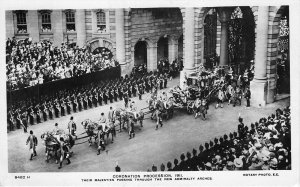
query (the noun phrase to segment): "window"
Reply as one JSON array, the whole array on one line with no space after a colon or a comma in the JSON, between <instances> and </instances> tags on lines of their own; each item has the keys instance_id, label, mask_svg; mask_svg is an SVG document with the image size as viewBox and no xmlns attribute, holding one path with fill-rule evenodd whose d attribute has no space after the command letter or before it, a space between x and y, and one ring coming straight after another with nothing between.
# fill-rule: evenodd
<instances>
[{"instance_id":1,"label":"window","mask_svg":"<svg viewBox=\"0 0 300 187\"><path fill-rule=\"evenodd\" d=\"M26 12L22 11L20 11L16 13L17 21L17 33L27 33L27 25L26 16Z\"/></svg>"},{"instance_id":2,"label":"window","mask_svg":"<svg viewBox=\"0 0 300 187\"><path fill-rule=\"evenodd\" d=\"M42 22L41 31L44 32L51 32L51 17L50 13L42 13Z\"/></svg>"},{"instance_id":3,"label":"window","mask_svg":"<svg viewBox=\"0 0 300 187\"><path fill-rule=\"evenodd\" d=\"M72 32L76 31L75 26L75 13L72 11L67 11L66 14L66 28L67 32Z\"/></svg>"},{"instance_id":4,"label":"window","mask_svg":"<svg viewBox=\"0 0 300 187\"><path fill-rule=\"evenodd\" d=\"M100 11L96 13L97 19L97 32L101 33L105 33L106 31L106 16L104 11Z\"/></svg>"}]
</instances>

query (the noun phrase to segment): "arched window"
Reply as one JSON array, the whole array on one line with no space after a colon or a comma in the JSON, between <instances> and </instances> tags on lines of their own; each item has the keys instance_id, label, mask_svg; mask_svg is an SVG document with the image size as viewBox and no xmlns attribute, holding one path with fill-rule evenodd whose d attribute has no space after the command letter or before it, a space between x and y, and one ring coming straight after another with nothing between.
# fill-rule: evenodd
<instances>
[{"instance_id":1,"label":"arched window","mask_svg":"<svg viewBox=\"0 0 300 187\"><path fill-rule=\"evenodd\" d=\"M42 20L41 31L44 32L51 32L52 29L51 24L51 14L48 12L43 12L41 15Z\"/></svg>"},{"instance_id":2,"label":"arched window","mask_svg":"<svg viewBox=\"0 0 300 187\"><path fill-rule=\"evenodd\" d=\"M76 31L75 22L75 15L74 11L69 10L65 12L66 16L66 31L68 32L72 32Z\"/></svg>"},{"instance_id":3,"label":"arched window","mask_svg":"<svg viewBox=\"0 0 300 187\"><path fill-rule=\"evenodd\" d=\"M106 17L105 12L101 10L102 11L98 11L96 14L97 18L97 32L101 33L105 33L106 31Z\"/></svg>"},{"instance_id":4,"label":"arched window","mask_svg":"<svg viewBox=\"0 0 300 187\"><path fill-rule=\"evenodd\" d=\"M17 33L27 33L27 24L26 15L26 11L18 11L16 12L17 22Z\"/></svg>"}]
</instances>

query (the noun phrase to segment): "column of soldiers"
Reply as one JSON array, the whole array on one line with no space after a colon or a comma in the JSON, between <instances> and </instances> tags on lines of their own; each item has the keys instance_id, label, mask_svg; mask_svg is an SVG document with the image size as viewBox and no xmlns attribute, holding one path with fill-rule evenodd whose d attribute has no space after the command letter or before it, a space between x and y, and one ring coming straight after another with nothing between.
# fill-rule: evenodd
<instances>
[{"instance_id":1,"label":"column of soldiers","mask_svg":"<svg viewBox=\"0 0 300 187\"><path fill-rule=\"evenodd\" d=\"M153 88L160 89L166 88L168 80L167 74L163 75L158 75L151 73L140 77L127 76L118 80L112 80L95 84L93 83L83 87L66 90L62 90L49 96L41 96L40 102L35 102L30 99L27 103L17 107L13 106L8 111L8 128L10 132L16 128L23 128L26 133L28 124L32 125L63 116L68 115L74 112L78 112L110 103L116 102L126 97L130 98L133 97L137 97L141 100L143 94L151 92Z\"/></svg>"}]
</instances>

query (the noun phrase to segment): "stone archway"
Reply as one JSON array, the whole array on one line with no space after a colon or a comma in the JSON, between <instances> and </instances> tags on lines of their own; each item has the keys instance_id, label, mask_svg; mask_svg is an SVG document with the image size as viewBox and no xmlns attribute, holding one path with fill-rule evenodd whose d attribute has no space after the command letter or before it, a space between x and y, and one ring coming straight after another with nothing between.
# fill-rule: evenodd
<instances>
[{"instance_id":1,"label":"stone archway","mask_svg":"<svg viewBox=\"0 0 300 187\"><path fill-rule=\"evenodd\" d=\"M169 43L169 39L168 35L165 35L161 36L157 42L157 61L164 59L167 59L169 56L169 46L168 48Z\"/></svg>"},{"instance_id":2,"label":"stone archway","mask_svg":"<svg viewBox=\"0 0 300 187\"><path fill-rule=\"evenodd\" d=\"M96 38L98 39L94 39L88 42L89 44L90 51L93 52L95 49L100 48L106 48L112 52L113 57L117 56L116 55L116 50L113 42L110 40L106 38Z\"/></svg>"},{"instance_id":3,"label":"stone archway","mask_svg":"<svg viewBox=\"0 0 300 187\"><path fill-rule=\"evenodd\" d=\"M135 63L136 63L134 60L135 60L136 52L136 48L137 44L141 42L145 44L146 46L146 60L144 60L147 64L147 71L153 71L157 69L157 47L156 43L151 40L148 38L141 38L137 40L132 42L134 44L131 49L132 53L131 59L133 59L133 61L135 62L130 64L129 69L132 69ZM138 50L137 52L139 52ZM144 52L145 54L145 51Z\"/></svg>"},{"instance_id":4,"label":"stone archway","mask_svg":"<svg viewBox=\"0 0 300 187\"><path fill-rule=\"evenodd\" d=\"M269 85L268 94L270 95L274 95L274 97L269 97L271 98L268 102L268 103L272 102L277 99L279 99L282 97L278 92L279 83L280 79L278 79L278 74L280 70L278 64L278 60L282 57L281 52L278 46L280 39L280 22L283 15L287 15L288 16L289 7L287 6L281 6L279 7L271 6L269 10L273 14L269 14L269 31L271 31L270 36L273 40L268 40L268 45L267 70L267 74ZM289 74L285 81L284 81L280 84L288 84L290 83L290 79ZM287 55L288 61L289 59L289 52L288 50ZM287 37L287 41L289 42L289 37ZM287 90L289 94L289 88Z\"/></svg>"},{"instance_id":5,"label":"stone archway","mask_svg":"<svg viewBox=\"0 0 300 187\"><path fill-rule=\"evenodd\" d=\"M144 63L147 67L147 42L145 41L139 41L135 44L134 49L134 64L135 66L144 65Z\"/></svg>"}]
</instances>

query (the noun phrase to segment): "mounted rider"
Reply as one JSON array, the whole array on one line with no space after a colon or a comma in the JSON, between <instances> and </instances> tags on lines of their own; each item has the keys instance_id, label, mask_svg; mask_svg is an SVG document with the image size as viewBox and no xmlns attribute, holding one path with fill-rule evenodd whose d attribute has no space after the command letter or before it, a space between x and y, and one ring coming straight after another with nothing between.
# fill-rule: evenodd
<instances>
[{"instance_id":1,"label":"mounted rider","mask_svg":"<svg viewBox=\"0 0 300 187\"><path fill-rule=\"evenodd\" d=\"M133 100L130 104L130 111L134 116L134 117L136 120L138 116L137 115L137 108L134 101Z\"/></svg>"},{"instance_id":2,"label":"mounted rider","mask_svg":"<svg viewBox=\"0 0 300 187\"><path fill-rule=\"evenodd\" d=\"M102 111L99 121L99 125L103 125L101 126L105 125L106 121L106 118L103 112Z\"/></svg>"}]
</instances>

